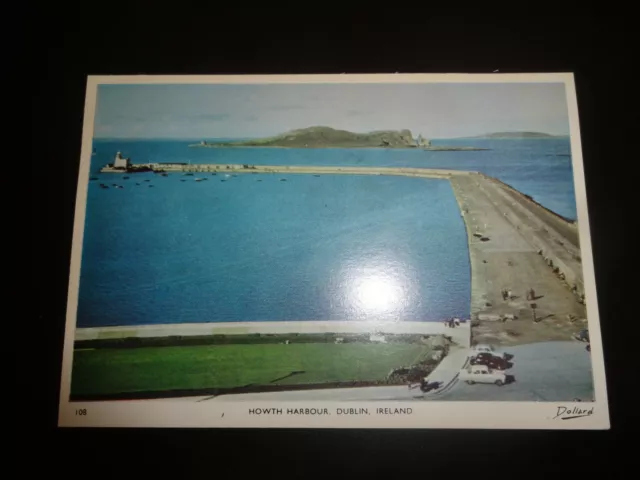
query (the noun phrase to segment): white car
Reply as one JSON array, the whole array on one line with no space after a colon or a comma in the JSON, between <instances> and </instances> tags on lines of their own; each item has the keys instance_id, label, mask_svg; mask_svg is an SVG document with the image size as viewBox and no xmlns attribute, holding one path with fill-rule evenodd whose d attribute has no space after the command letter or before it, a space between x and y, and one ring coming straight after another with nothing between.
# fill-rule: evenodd
<instances>
[{"instance_id":1,"label":"white car","mask_svg":"<svg viewBox=\"0 0 640 480\"><path fill-rule=\"evenodd\" d=\"M493 356L502 358L506 360L512 358L512 356L504 352L495 349L493 346L485 344L478 344L472 348L471 352L470 357L474 357L480 353L487 353Z\"/></svg>"},{"instance_id":2,"label":"white car","mask_svg":"<svg viewBox=\"0 0 640 480\"><path fill-rule=\"evenodd\" d=\"M471 385L477 383L495 384L501 386L507 383L507 374L503 371L491 369L485 365L473 365L460 371L459 375L459 379Z\"/></svg>"}]
</instances>

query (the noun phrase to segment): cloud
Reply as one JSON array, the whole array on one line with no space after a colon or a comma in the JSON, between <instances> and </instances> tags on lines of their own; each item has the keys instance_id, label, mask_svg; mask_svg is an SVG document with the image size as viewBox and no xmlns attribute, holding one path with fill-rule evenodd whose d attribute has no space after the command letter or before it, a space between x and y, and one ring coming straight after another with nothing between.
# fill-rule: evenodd
<instances>
[{"instance_id":1,"label":"cloud","mask_svg":"<svg viewBox=\"0 0 640 480\"><path fill-rule=\"evenodd\" d=\"M269 108L269 110L278 111L302 110L307 109L303 106L297 105L280 105Z\"/></svg>"},{"instance_id":2,"label":"cloud","mask_svg":"<svg viewBox=\"0 0 640 480\"><path fill-rule=\"evenodd\" d=\"M214 122L223 121L228 119L232 116L228 113L209 113L205 114L198 114L189 118L193 120L206 121Z\"/></svg>"},{"instance_id":3,"label":"cloud","mask_svg":"<svg viewBox=\"0 0 640 480\"><path fill-rule=\"evenodd\" d=\"M350 110L346 112L345 115L349 117L364 116L365 116L374 112L370 112L359 110Z\"/></svg>"}]
</instances>

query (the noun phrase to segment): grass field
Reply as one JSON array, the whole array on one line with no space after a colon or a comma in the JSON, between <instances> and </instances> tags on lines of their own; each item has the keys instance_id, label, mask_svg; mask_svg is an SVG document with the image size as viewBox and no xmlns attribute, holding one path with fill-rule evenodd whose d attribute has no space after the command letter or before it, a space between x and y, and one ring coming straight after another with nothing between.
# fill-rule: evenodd
<instances>
[{"instance_id":1,"label":"grass field","mask_svg":"<svg viewBox=\"0 0 640 480\"><path fill-rule=\"evenodd\" d=\"M363 380L367 381L384 380L392 368L410 365L424 358L429 352L429 348L423 345L415 344L260 344L256 345L232 345L80 350L74 352L71 395L86 395L183 389L224 388L255 384L297 384ZM280 381L274 381L294 371L306 372Z\"/></svg>"}]
</instances>

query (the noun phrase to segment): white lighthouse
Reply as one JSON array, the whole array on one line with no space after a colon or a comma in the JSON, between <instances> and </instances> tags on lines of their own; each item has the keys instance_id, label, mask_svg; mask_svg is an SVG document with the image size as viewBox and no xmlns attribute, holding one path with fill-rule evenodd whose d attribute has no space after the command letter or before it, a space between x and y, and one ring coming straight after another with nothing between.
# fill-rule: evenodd
<instances>
[{"instance_id":1,"label":"white lighthouse","mask_svg":"<svg viewBox=\"0 0 640 480\"><path fill-rule=\"evenodd\" d=\"M114 161L113 168L118 169L128 169L130 165L130 159L128 158L123 158L121 154L122 153L118 151L115 157Z\"/></svg>"}]
</instances>

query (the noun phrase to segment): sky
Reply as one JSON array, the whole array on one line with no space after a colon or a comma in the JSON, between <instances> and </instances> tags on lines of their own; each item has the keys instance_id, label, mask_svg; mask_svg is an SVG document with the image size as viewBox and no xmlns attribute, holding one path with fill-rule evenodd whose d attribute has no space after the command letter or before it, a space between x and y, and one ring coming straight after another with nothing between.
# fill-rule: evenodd
<instances>
[{"instance_id":1,"label":"sky","mask_svg":"<svg viewBox=\"0 0 640 480\"><path fill-rule=\"evenodd\" d=\"M428 138L448 138L479 135L501 131L533 131L561 135L569 135L568 114L563 83L432 84L386 84L310 84L122 85L99 85L94 134L98 138L180 138L197 139L261 137L275 135L293 129L321 125L357 132L409 129L416 138L419 133Z\"/></svg>"}]
</instances>

